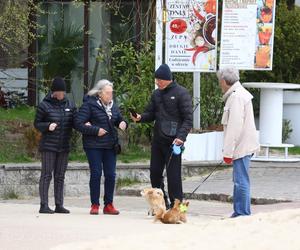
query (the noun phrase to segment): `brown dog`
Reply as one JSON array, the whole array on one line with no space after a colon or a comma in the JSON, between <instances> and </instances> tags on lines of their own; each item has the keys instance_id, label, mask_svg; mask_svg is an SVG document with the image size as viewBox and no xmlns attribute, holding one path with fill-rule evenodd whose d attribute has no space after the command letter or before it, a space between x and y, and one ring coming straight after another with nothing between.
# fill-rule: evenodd
<instances>
[{"instance_id":1,"label":"brown dog","mask_svg":"<svg viewBox=\"0 0 300 250\"><path fill-rule=\"evenodd\" d=\"M174 205L170 210L166 211L165 211L161 209L158 212L155 217L155 223L158 219L159 220L163 223L168 224L181 224L182 222L185 223L187 222L186 215L186 210L189 204L189 202L187 201L181 203L180 200L176 199Z\"/></svg>"},{"instance_id":2,"label":"brown dog","mask_svg":"<svg viewBox=\"0 0 300 250\"><path fill-rule=\"evenodd\" d=\"M165 211L161 209L158 212L155 217L155 219L154 221L160 220L162 223L169 224L177 224L181 223L180 218L180 201L177 199L176 198L174 205L170 210L166 211Z\"/></svg>"},{"instance_id":3,"label":"brown dog","mask_svg":"<svg viewBox=\"0 0 300 250\"><path fill-rule=\"evenodd\" d=\"M145 188L142 192L141 190L141 195L146 199L149 205L148 215L155 215L159 212L157 211L166 211L166 206L165 204L164 195L161 189L157 188Z\"/></svg>"}]
</instances>

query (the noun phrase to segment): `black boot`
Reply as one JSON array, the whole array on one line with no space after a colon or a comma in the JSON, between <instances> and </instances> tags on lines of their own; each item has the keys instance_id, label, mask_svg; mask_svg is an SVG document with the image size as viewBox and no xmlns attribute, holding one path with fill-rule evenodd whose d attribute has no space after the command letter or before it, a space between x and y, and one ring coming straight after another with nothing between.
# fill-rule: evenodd
<instances>
[{"instance_id":1,"label":"black boot","mask_svg":"<svg viewBox=\"0 0 300 250\"><path fill-rule=\"evenodd\" d=\"M167 196L164 197L166 208L166 210L169 210L170 209L170 205L169 200Z\"/></svg>"},{"instance_id":2,"label":"black boot","mask_svg":"<svg viewBox=\"0 0 300 250\"><path fill-rule=\"evenodd\" d=\"M169 207L171 210L174 206L174 203L176 202L172 201L171 202L169 205Z\"/></svg>"},{"instance_id":3,"label":"black boot","mask_svg":"<svg viewBox=\"0 0 300 250\"><path fill-rule=\"evenodd\" d=\"M170 204L169 200L168 195L165 191L164 189L164 185L162 183L161 188L162 189L164 196L165 204L166 206L166 210L169 210L170 208Z\"/></svg>"},{"instance_id":4,"label":"black boot","mask_svg":"<svg viewBox=\"0 0 300 250\"><path fill-rule=\"evenodd\" d=\"M49 208L48 204L41 204L40 208L39 213L50 214L54 214L54 211L53 210Z\"/></svg>"},{"instance_id":5,"label":"black boot","mask_svg":"<svg viewBox=\"0 0 300 250\"><path fill-rule=\"evenodd\" d=\"M63 205L56 205L55 212L56 213L62 213L66 214L70 213L70 211L62 206Z\"/></svg>"}]
</instances>

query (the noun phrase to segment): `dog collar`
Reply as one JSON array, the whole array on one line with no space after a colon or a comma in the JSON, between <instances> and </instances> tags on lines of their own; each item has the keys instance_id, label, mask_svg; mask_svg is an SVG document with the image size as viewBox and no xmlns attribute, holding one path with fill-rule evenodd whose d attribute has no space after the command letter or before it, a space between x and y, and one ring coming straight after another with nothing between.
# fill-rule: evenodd
<instances>
[{"instance_id":1,"label":"dog collar","mask_svg":"<svg viewBox=\"0 0 300 250\"><path fill-rule=\"evenodd\" d=\"M187 206L183 204L180 204L180 208L179 206L180 212L185 213L187 212Z\"/></svg>"}]
</instances>

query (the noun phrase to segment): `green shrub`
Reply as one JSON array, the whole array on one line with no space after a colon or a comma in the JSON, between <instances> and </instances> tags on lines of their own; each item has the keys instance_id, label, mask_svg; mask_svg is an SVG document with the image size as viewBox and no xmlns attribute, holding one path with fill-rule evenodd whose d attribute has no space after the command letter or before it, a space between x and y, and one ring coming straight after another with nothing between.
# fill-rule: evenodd
<instances>
[{"instance_id":1,"label":"green shrub","mask_svg":"<svg viewBox=\"0 0 300 250\"><path fill-rule=\"evenodd\" d=\"M282 130L282 141L285 142L290 138L290 136L293 131L292 127L291 122L290 120L283 119Z\"/></svg>"},{"instance_id":2,"label":"green shrub","mask_svg":"<svg viewBox=\"0 0 300 250\"><path fill-rule=\"evenodd\" d=\"M140 51L136 50L132 43L124 42L119 42L111 46L110 53L106 51L102 51L99 54L98 60L108 65L107 71L107 75L114 83L115 96L124 116L128 121L131 120L129 116L129 109L134 108L138 113L142 113L147 104L154 89L154 52L153 43L144 43ZM150 141L151 137L152 124L132 124L127 131L129 144L138 144L143 142L143 140Z\"/></svg>"},{"instance_id":3,"label":"green shrub","mask_svg":"<svg viewBox=\"0 0 300 250\"><path fill-rule=\"evenodd\" d=\"M41 137L41 133L32 126L34 125L32 125L24 130L24 142L26 149L27 154L28 156L33 158L37 158L38 154L38 148Z\"/></svg>"},{"instance_id":4,"label":"green shrub","mask_svg":"<svg viewBox=\"0 0 300 250\"><path fill-rule=\"evenodd\" d=\"M55 76L59 76L64 77L66 82L67 88L67 92L70 92L71 82L71 72L76 69L79 65L79 61L81 57L83 45L83 31L81 27L77 27L73 25L64 26L60 25L55 28L53 32L52 42L48 44L47 41L47 35L43 34L39 41L40 41L41 52L38 59L38 63L42 65L43 73L42 86L40 86L46 93L50 85L52 80Z\"/></svg>"},{"instance_id":5,"label":"green shrub","mask_svg":"<svg viewBox=\"0 0 300 250\"><path fill-rule=\"evenodd\" d=\"M20 199L20 197L18 193L14 190L11 188L7 190L6 189L3 195L3 199L6 200L13 200Z\"/></svg>"},{"instance_id":6,"label":"green shrub","mask_svg":"<svg viewBox=\"0 0 300 250\"><path fill-rule=\"evenodd\" d=\"M200 104L201 128L204 129L211 129L216 125L220 124L223 108L222 95L221 90L218 84L218 80L215 73L201 73L200 93L201 97L200 99ZM190 92L193 96L193 73L188 73L178 72L173 74L177 82L186 87ZM194 100L194 109L197 104L199 100Z\"/></svg>"}]
</instances>

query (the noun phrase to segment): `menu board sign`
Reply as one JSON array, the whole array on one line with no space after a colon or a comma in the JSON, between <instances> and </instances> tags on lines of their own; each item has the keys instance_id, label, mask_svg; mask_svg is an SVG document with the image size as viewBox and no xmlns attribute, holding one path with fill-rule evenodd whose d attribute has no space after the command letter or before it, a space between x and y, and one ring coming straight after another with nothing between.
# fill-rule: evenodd
<instances>
[{"instance_id":1,"label":"menu board sign","mask_svg":"<svg viewBox=\"0 0 300 250\"><path fill-rule=\"evenodd\" d=\"M220 62L220 68L229 66L233 66L239 69L248 70L272 70L274 32L275 10L275 0L224 0L223 3L222 26L221 35Z\"/></svg>"}]
</instances>

